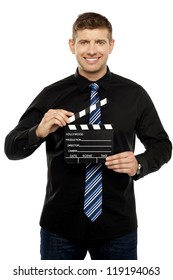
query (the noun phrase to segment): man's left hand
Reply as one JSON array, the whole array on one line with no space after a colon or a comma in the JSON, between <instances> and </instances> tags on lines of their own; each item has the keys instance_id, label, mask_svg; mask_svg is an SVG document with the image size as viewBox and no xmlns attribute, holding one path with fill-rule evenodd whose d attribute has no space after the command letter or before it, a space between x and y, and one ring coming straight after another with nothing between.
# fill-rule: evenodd
<instances>
[{"instance_id":1,"label":"man's left hand","mask_svg":"<svg viewBox=\"0 0 173 280\"><path fill-rule=\"evenodd\" d=\"M128 151L126 152L124 152L113 155L106 158L106 162L105 165L109 168L107 169L111 169L116 172L121 173L126 173L130 176L134 176L135 175L137 171L138 163L136 158L133 153L134 152Z\"/></svg>"}]
</instances>

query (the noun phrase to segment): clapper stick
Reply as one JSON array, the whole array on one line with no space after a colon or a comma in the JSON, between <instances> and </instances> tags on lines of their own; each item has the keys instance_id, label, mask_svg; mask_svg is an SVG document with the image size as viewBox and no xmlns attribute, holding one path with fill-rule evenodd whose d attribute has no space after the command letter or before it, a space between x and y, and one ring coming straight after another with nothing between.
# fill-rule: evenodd
<instances>
[{"instance_id":1,"label":"clapper stick","mask_svg":"<svg viewBox=\"0 0 173 280\"><path fill-rule=\"evenodd\" d=\"M105 98L95 104L88 107L70 117L69 118L69 123L71 123L80 118L86 115L99 108L107 104L108 102L107 98Z\"/></svg>"}]
</instances>

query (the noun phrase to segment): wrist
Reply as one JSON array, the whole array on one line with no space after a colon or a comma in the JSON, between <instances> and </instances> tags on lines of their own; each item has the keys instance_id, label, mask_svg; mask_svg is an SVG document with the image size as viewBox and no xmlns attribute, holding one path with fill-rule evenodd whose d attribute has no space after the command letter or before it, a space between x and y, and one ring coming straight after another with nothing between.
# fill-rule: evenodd
<instances>
[{"instance_id":1,"label":"wrist","mask_svg":"<svg viewBox=\"0 0 173 280\"><path fill-rule=\"evenodd\" d=\"M41 137L39 133L38 125L35 131L36 135L36 136L39 140Z\"/></svg>"}]
</instances>

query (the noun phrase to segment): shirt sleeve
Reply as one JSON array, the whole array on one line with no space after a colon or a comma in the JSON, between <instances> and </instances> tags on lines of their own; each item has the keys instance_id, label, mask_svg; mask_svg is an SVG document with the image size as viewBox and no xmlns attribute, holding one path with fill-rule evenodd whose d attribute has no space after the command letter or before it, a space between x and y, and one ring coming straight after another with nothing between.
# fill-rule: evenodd
<instances>
[{"instance_id":1,"label":"shirt sleeve","mask_svg":"<svg viewBox=\"0 0 173 280\"><path fill-rule=\"evenodd\" d=\"M25 158L32 154L45 140L46 139L41 139L37 138L36 133L36 129L41 120L44 115L45 111L40 104L39 99L40 98L36 98L31 104L23 115L19 121L18 125L6 136L5 143L5 153L9 159L16 160Z\"/></svg>"},{"instance_id":2,"label":"shirt sleeve","mask_svg":"<svg viewBox=\"0 0 173 280\"><path fill-rule=\"evenodd\" d=\"M141 86L140 91L140 96L137 110L138 114L138 118L136 128L136 132L137 136L144 146L145 148L145 152L140 154L136 155L137 160L142 166L142 168L139 176L134 176L135 181L136 180L152 172L159 170L163 164L168 162L171 157L172 151L172 145L166 132L163 127L155 107L151 99L145 90Z\"/></svg>"}]
</instances>

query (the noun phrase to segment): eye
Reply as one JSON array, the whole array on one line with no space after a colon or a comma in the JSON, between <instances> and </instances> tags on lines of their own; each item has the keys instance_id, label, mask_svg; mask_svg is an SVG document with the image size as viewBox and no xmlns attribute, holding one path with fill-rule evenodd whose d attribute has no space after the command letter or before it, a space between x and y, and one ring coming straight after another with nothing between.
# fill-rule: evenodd
<instances>
[{"instance_id":1,"label":"eye","mask_svg":"<svg viewBox=\"0 0 173 280\"><path fill-rule=\"evenodd\" d=\"M96 42L98 43L97 44L101 46L105 44L105 41L104 40L100 40Z\"/></svg>"},{"instance_id":2,"label":"eye","mask_svg":"<svg viewBox=\"0 0 173 280\"><path fill-rule=\"evenodd\" d=\"M81 45L87 45L88 43L88 41L84 40L83 40L79 42Z\"/></svg>"}]
</instances>

